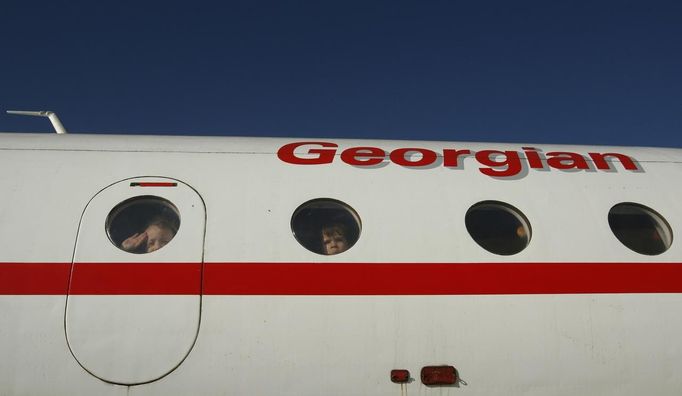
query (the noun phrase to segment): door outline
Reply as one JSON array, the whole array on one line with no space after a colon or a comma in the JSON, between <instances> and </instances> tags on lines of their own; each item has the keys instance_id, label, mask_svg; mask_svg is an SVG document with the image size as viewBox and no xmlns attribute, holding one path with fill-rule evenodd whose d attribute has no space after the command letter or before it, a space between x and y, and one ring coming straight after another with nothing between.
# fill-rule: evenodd
<instances>
[{"instance_id":1,"label":"door outline","mask_svg":"<svg viewBox=\"0 0 682 396\"><path fill-rule=\"evenodd\" d=\"M134 176L110 183L96 192L87 202L83 208L79 220L73 247L67 287L65 295L63 326L66 345L71 355L81 368L89 374L102 381L110 384L126 386L134 386L148 384L162 379L175 371L189 357L195 346L200 332L203 313L203 293L205 258L205 248L207 217L207 209L203 196L191 185L179 179L166 176ZM199 287L198 316L195 334L184 356L166 372L159 376L145 381L129 382L113 381L102 377L85 367L76 355L69 339L67 320L69 309L69 300L74 271L78 245L86 213L92 202L104 192L117 185L127 183L136 180L149 180L149 179L175 182L188 188L197 196L202 207L203 211L201 237ZM104 232L106 238L110 242L105 219ZM150 195L151 194L129 194L128 199L137 196ZM160 197L166 199L163 194L159 194Z\"/></svg>"}]
</instances>

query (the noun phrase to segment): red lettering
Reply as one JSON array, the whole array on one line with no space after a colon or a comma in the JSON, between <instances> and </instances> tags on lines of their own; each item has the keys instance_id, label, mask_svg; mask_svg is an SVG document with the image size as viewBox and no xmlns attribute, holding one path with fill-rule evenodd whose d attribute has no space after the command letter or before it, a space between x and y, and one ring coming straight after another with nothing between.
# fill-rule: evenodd
<instances>
[{"instance_id":1,"label":"red lettering","mask_svg":"<svg viewBox=\"0 0 682 396\"><path fill-rule=\"evenodd\" d=\"M402 148L394 150L390 153L390 157L391 161L398 165L408 167L415 167L426 166L431 164L435 162L437 158L437 154L433 151L427 149L419 148ZM410 152L414 152L421 153L422 157L416 161L412 161L407 158L406 154Z\"/></svg>"},{"instance_id":2,"label":"red lettering","mask_svg":"<svg viewBox=\"0 0 682 396\"><path fill-rule=\"evenodd\" d=\"M461 167L466 156L474 155L480 166L479 171L483 174L494 177L508 177L520 174L525 164L532 169L541 169L548 168L564 170L589 170L591 166L588 161L593 161L597 170L615 170L614 163L619 162L625 170L636 171L640 170L636 160L629 156L618 153L588 153L584 155L578 153L554 151L544 154L540 149L532 147L522 147L522 151L483 150L476 152L465 149L443 149L443 167ZM278 158L284 162L297 165L312 165L329 164L333 162L339 147L336 143L326 142L296 142L284 145L277 152ZM434 164L438 159L438 154L429 148L396 148L387 155L392 163L405 167L424 167ZM370 166L382 164L386 161L387 152L379 147L362 146L347 148L340 153L340 158L344 163L354 166Z\"/></svg>"},{"instance_id":3,"label":"red lettering","mask_svg":"<svg viewBox=\"0 0 682 396\"><path fill-rule=\"evenodd\" d=\"M587 162L583 156L579 154L570 152L548 152L546 155L552 157L547 160L549 166L556 169L589 169Z\"/></svg>"},{"instance_id":4,"label":"red lettering","mask_svg":"<svg viewBox=\"0 0 682 396\"><path fill-rule=\"evenodd\" d=\"M462 155L471 155L471 150L444 149L443 152L443 165L446 167L459 167L459 157Z\"/></svg>"},{"instance_id":5,"label":"red lettering","mask_svg":"<svg viewBox=\"0 0 682 396\"><path fill-rule=\"evenodd\" d=\"M353 147L343 151L341 155L341 160L349 165L362 166L369 166L381 164L385 158L386 153L382 149L375 147Z\"/></svg>"},{"instance_id":6,"label":"red lettering","mask_svg":"<svg viewBox=\"0 0 682 396\"><path fill-rule=\"evenodd\" d=\"M526 158L529 164L530 168L535 169L543 169L544 167L542 160L539 153L538 154L538 149L531 147L522 147L523 150L525 150Z\"/></svg>"},{"instance_id":7,"label":"red lettering","mask_svg":"<svg viewBox=\"0 0 682 396\"><path fill-rule=\"evenodd\" d=\"M476 153L475 157L480 164L488 166L490 168L479 168L480 172L486 175L496 177L507 177L519 174L522 168L520 158L518 152L514 151L483 150ZM491 157L502 155L506 158L502 161L496 161ZM503 169L494 169L497 167L506 167Z\"/></svg>"},{"instance_id":8,"label":"red lettering","mask_svg":"<svg viewBox=\"0 0 682 396\"><path fill-rule=\"evenodd\" d=\"M333 161L338 145L333 143L321 142L298 142L285 145L280 148L277 153L279 159L290 164L303 165L310 165L327 164ZM332 149L309 149L306 154L313 154L317 155L316 157L306 158L298 157L295 152L296 149L305 145L318 145L323 147L334 148Z\"/></svg>"},{"instance_id":9,"label":"red lettering","mask_svg":"<svg viewBox=\"0 0 682 396\"><path fill-rule=\"evenodd\" d=\"M587 153L591 157L595 164L597 169L604 170L611 170L610 164L605 157L613 157L619 160L623 166L627 170L638 170L637 166L632 159L628 156L623 154L613 153L606 153L602 154L598 153Z\"/></svg>"}]
</instances>

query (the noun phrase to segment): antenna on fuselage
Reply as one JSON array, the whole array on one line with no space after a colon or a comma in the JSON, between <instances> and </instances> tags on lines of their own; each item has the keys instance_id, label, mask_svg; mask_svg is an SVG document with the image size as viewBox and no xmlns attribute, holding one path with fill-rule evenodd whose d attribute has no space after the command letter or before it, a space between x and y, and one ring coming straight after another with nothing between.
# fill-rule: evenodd
<instances>
[{"instance_id":1,"label":"antenna on fuselage","mask_svg":"<svg viewBox=\"0 0 682 396\"><path fill-rule=\"evenodd\" d=\"M7 114L34 116L47 117L50 121L57 134L67 134L66 130L56 114L51 111L28 111L6 110Z\"/></svg>"}]
</instances>

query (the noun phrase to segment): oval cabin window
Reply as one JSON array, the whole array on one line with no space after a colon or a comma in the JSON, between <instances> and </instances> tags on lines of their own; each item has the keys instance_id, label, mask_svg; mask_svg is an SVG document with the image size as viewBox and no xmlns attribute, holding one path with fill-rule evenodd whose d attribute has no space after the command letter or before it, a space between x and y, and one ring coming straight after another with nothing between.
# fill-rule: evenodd
<instances>
[{"instance_id":1,"label":"oval cabin window","mask_svg":"<svg viewBox=\"0 0 682 396\"><path fill-rule=\"evenodd\" d=\"M612 231L619 241L630 249L638 253L646 255L658 255L668 250L672 243L673 236L671 227L663 217L652 209L640 204L632 203L621 203L612 207L609 212L608 219L609 225Z\"/></svg>"},{"instance_id":2,"label":"oval cabin window","mask_svg":"<svg viewBox=\"0 0 682 396\"><path fill-rule=\"evenodd\" d=\"M353 209L343 202L331 199L315 199L302 204L293 214L291 222L292 231L298 242L307 249L318 254L327 255L334 255L342 253L351 248L359 238L361 230L361 222L359 217Z\"/></svg>"},{"instance_id":3,"label":"oval cabin window","mask_svg":"<svg viewBox=\"0 0 682 396\"><path fill-rule=\"evenodd\" d=\"M123 201L114 208L108 216L106 224L106 231L111 242L117 247L127 252L138 254L150 253L162 248L174 238L180 226L180 218L178 210L170 201L156 196L140 196Z\"/></svg>"},{"instance_id":4,"label":"oval cabin window","mask_svg":"<svg viewBox=\"0 0 682 396\"><path fill-rule=\"evenodd\" d=\"M519 253L530 243L531 231L530 223L520 211L512 206L501 202L493 201L484 201L474 205L466 212L465 221L467 230L476 243L489 252L500 255L511 255Z\"/></svg>"}]
</instances>

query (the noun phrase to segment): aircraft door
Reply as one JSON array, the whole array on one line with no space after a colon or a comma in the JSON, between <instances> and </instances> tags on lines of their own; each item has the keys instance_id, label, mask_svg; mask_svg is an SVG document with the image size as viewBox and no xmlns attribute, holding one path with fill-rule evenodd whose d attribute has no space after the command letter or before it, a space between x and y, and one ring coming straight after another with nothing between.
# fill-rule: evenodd
<instances>
[{"instance_id":1,"label":"aircraft door","mask_svg":"<svg viewBox=\"0 0 682 396\"><path fill-rule=\"evenodd\" d=\"M199 329L201 313L201 289L205 224L206 215L203 200L195 190L180 181L166 178L141 177L120 181L98 192L87 205L82 215L75 245L65 315L66 338L73 356L86 371L106 382L128 385L147 383L166 376L182 363L194 345Z\"/></svg>"}]
</instances>

